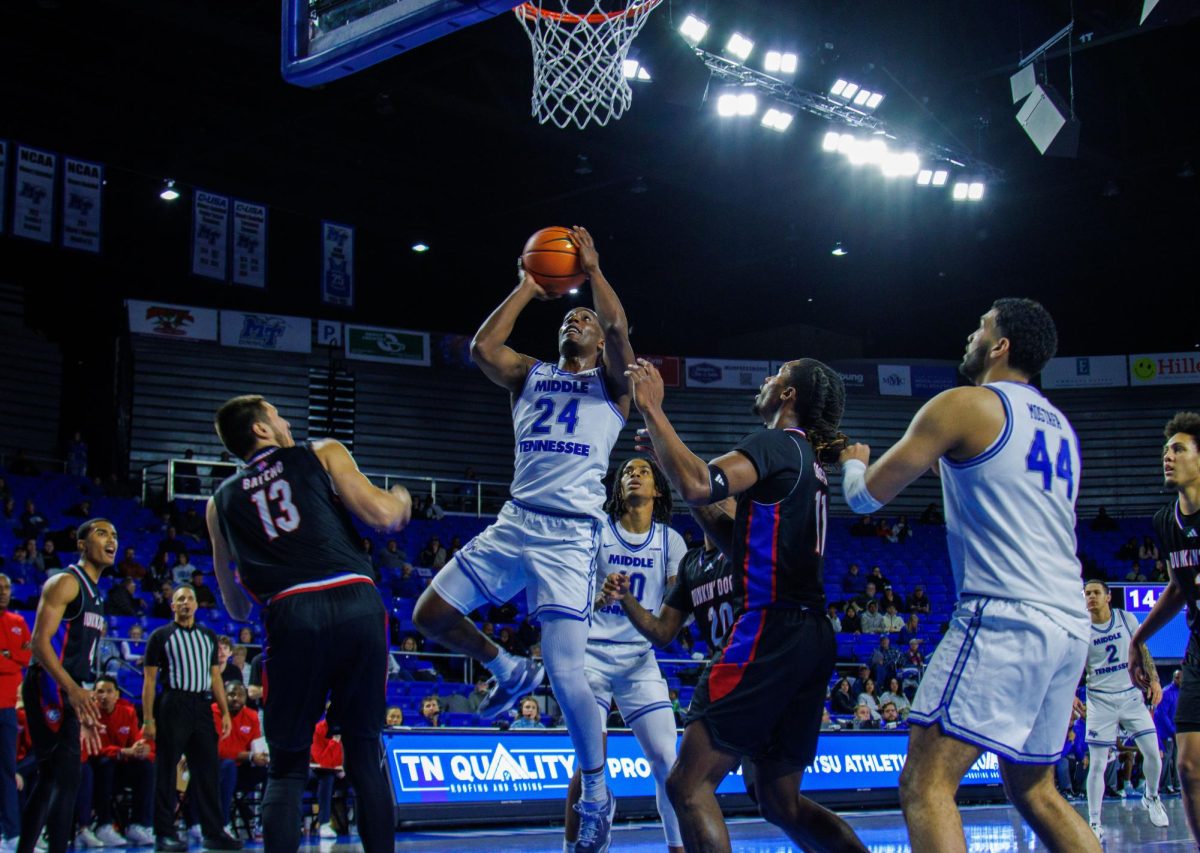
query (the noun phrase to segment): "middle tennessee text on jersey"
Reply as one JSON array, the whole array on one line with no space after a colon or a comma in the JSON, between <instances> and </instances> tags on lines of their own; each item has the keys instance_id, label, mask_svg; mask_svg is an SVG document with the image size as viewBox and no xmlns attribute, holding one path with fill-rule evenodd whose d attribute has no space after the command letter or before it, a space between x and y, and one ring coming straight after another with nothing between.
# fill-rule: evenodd
<instances>
[{"instance_id":1,"label":"middle tennessee text on jersey","mask_svg":"<svg viewBox=\"0 0 1200 853\"><path fill-rule=\"evenodd\" d=\"M644 534L629 533L618 522L611 519L602 529L598 555L600 584L608 573L620 572L629 575L631 592L646 609L656 612L664 599L669 581L677 574L679 563L687 550L682 538L674 529L658 522L652 522L650 530ZM629 643L650 646L629 620L619 602L595 611L588 642Z\"/></svg>"},{"instance_id":2,"label":"middle tennessee text on jersey","mask_svg":"<svg viewBox=\"0 0 1200 853\"><path fill-rule=\"evenodd\" d=\"M1099 625L1092 623L1092 636L1088 651L1086 684L1088 692L1105 693L1121 693L1134 689L1128 674L1129 642L1138 625L1137 618L1120 609L1112 609L1110 621Z\"/></svg>"},{"instance_id":3,"label":"middle tennessee text on jersey","mask_svg":"<svg viewBox=\"0 0 1200 853\"><path fill-rule=\"evenodd\" d=\"M610 453L625 420L609 398L604 375L599 367L577 374L562 371L552 364L536 362L530 370L520 394L515 397L512 411L515 440L515 463L511 494L518 504L559 514L602 518L605 493L602 479L607 471Z\"/></svg>"}]
</instances>

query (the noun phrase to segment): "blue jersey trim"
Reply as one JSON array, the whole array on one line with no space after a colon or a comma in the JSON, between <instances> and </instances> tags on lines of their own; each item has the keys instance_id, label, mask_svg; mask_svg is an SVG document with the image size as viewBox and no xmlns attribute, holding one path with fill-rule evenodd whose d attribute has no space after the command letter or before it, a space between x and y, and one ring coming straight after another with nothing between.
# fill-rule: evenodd
<instances>
[{"instance_id":1,"label":"blue jersey trim","mask_svg":"<svg viewBox=\"0 0 1200 853\"><path fill-rule=\"evenodd\" d=\"M1011 406L1006 395L999 389L991 385L984 385L984 387L996 394L1002 403L1005 411L1005 425L1000 435L989 448L973 458L962 461L955 461L946 456L942 456L942 462L955 469L964 469L977 466L989 460L998 454L1005 446L1011 436L1013 419Z\"/></svg>"},{"instance_id":2,"label":"blue jersey trim","mask_svg":"<svg viewBox=\"0 0 1200 853\"><path fill-rule=\"evenodd\" d=\"M946 709L939 709L934 715L926 715L911 711L908 717L908 722L925 727L930 727L936 723L940 725L944 734L982 749L993 752L1011 763L1033 765L1051 765L1057 763L1061 753L1045 754L1024 753L1014 750L1003 744L971 730L957 725L949 721L946 716Z\"/></svg>"},{"instance_id":3,"label":"blue jersey trim","mask_svg":"<svg viewBox=\"0 0 1200 853\"><path fill-rule=\"evenodd\" d=\"M652 703L641 708L627 715L624 712L623 708L621 712L625 723L628 724L640 718L651 711L662 709L672 709L672 704L669 702L661 702Z\"/></svg>"},{"instance_id":4,"label":"blue jersey trim","mask_svg":"<svg viewBox=\"0 0 1200 853\"><path fill-rule=\"evenodd\" d=\"M570 513L546 508L529 504L514 498L510 502L525 511L553 517L594 521L594 516L583 514Z\"/></svg>"},{"instance_id":5,"label":"blue jersey trim","mask_svg":"<svg viewBox=\"0 0 1200 853\"><path fill-rule=\"evenodd\" d=\"M652 525L651 530L647 532L646 539L640 544L635 546L622 536L620 526L618 522L610 516L608 520L610 528L622 546L629 550L636 552L641 550L647 546L653 540L655 531L654 527L660 523L652 521Z\"/></svg>"},{"instance_id":6,"label":"blue jersey trim","mask_svg":"<svg viewBox=\"0 0 1200 853\"><path fill-rule=\"evenodd\" d=\"M1144 729L1129 736L1135 740L1140 737L1144 735L1151 734L1157 735L1157 728L1151 728L1149 729Z\"/></svg>"},{"instance_id":7,"label":"blue jersey trim","mask_svg":"<svg viewBox=\"0 0 1200 853\"><path fill-rule=\"evenodd\" d=\"M1112 630L1115 624L1116 614L1116 609L1112 609L1110 615L1110 620L1106 627L1099 627L1093 622L1091 626L1093 631L1100 633L1105 633Z\"/></svg>"},{"instance_id":8,"label":"blue jersey trim","mask_svg":"<svg viewBox=\"0 0 1200 853\"><path fill-rule=\"evenodd\" d=\"M1118 695L1138 689L1131 685L1131 686L1122 690L1110 691L1095 689L1088 687L1086 692L1090 694L1111 695Z\"/></svg>"}]
</instances>

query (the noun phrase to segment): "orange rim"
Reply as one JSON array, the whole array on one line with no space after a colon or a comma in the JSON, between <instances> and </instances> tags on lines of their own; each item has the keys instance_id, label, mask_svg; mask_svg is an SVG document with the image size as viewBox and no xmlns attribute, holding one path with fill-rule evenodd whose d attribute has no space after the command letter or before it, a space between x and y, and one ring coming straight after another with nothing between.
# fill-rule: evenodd
<instances>
[{"instance_id":1,"label":"orange rim","mask_svg":"<svg viewBox=\"0 0 1200 853\"><path fill-rule=\"evenodd\" d=\"M518 13L530 20L540 17L560 23L573 24L586 23L592 25L596 25L620 18L624 18L647 13L660 4L661 0L645 0L623 10L607 13L597 13L586 15L577 15L572 13L551 11L539 8L528 2L524 3L517 8Z\"/></svg>"}]
</instances>

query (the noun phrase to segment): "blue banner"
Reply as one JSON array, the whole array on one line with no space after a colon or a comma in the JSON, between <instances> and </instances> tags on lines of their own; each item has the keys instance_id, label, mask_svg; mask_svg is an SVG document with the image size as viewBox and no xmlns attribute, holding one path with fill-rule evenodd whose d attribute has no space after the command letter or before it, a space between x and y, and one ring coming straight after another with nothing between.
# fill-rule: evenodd
<instances>
[{"instance_id":1,"label":"blue banner","mask_svg":"<svg viewBox=\"0 0 1200 853\"><path fill-rule=\"evenodd\" d=\"M482 729L455 731L417 728L384 731L383 740L397 805L481 803L520 800L564 800L575 766L575 756L565 729L506 732ZM821 734L817 758L803 776L802 791L837 791L871 789L896 789L907 753L907 733L842 732ZM630 731L609 731L607 778L616 797L654 797L655 789L651 768ZM998 761L993 753L985 753L966 775L962 785L1000 784ZM740 767L719 785L718 794L744 793Z\"/></svg>"}]
</instances>

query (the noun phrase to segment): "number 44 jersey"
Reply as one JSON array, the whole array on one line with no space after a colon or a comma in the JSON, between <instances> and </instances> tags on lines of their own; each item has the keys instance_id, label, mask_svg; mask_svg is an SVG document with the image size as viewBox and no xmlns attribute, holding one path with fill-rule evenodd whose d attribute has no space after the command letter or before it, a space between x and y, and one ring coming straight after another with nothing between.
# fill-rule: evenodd
<instances>
[{"instance_id":1,"label":"number 44 jersey","mask_svg":"<svg viewBox=\"0 0 1200 853\"><path fill-rule=\"evenodd\" d=\"M243 469L223 482L214 495L220 526L236 560L240 582L258 602L266 602L281 591L302 585L316 586L349 575L363 575L374 580L374 571L362 548L349 512L336 494L331 479L310 444L287 448L267 447L251 458Z\"/></svg>"}]
</instances>

